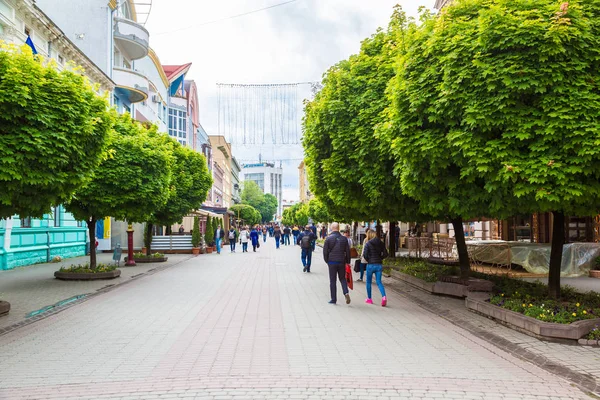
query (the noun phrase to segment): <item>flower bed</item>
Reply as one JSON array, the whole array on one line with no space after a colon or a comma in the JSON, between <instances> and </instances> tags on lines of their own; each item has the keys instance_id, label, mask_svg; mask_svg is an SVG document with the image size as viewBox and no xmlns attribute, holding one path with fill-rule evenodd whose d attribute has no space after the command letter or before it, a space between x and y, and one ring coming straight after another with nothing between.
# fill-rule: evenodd
<instances>
[{"instance_id":1,"label":"flower bed","mask_svg":"<svg viewBox=\"0 0 600 400\"><path fill-rule=\"evenodd\" d=\"M146 254L142 253L134 253L134 259L136 263L148 263L165 262L169 259L164 254L160 253L155 253L148 256ZM128 260L128 257L124 257L125 264Z\"/></svg>"},{"instance_id":2,"label":"flower bed","mask_svg":"<svg viewBox=\"0 0 600 400\"><path fill-rule=\"evenodd\" d=\"M485 276L495 283L495 293L490 300L491 304L546 322L565 324L596 318L600 318L600 294L595 292L581 293L567 286L562 288L562 296L560 300L553 300L548 297L547 286L539 282L531 283L502 277Z\"/></svg>"},{"instance_id":3,"label":"flower bed","mask_svg":"<svg viewBox=\"0 0 600 400\"><path fill-rule=\"evenodd\" d=\"M95 269L91 269L88 264L72 265L68 267L63 267L54 273L55 278L63 280L89 280L112 279L119 277L121 275L121 271L117 269L115 265L98 264Z\"/></svg>"}]
</instances>

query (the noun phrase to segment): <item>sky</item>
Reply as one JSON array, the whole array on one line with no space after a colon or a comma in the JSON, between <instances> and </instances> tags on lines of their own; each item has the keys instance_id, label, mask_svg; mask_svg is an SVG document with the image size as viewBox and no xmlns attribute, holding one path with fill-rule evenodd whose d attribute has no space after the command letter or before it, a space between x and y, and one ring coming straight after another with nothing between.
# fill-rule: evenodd
<instances>
[{"instance_id":1,"label":"sky","mask_svg":"<svg viewBox=\"0 0 600 400\"><path fill-rule=\"evenodd\" d=\"M417 16L419 6L433 8L434 0L213 0L154 0L146 26L150 33L150 44L164 64L180 64L193 62L186 79L195 79L199 92L200 122L208 134L218 134L220 129L217 83L244 84L278 84L300 82L320 82L323 74L329 67L359 51L361 41L375 32L378 27L386 27L395 5L400 4L409 16ZM298 166L303 156L302 145L273 145L269 140L267 145L246 146L233 142L233 154L238 160L249 163L258 159L260 153L262 160L281 162L283 169L284 200L299 200ZM310 86L304 85L298 87L298 125L302 116L302 99L311 97ZM277 6L239 17L228 18L272 6Z\"/></svg>"}]
</instances>

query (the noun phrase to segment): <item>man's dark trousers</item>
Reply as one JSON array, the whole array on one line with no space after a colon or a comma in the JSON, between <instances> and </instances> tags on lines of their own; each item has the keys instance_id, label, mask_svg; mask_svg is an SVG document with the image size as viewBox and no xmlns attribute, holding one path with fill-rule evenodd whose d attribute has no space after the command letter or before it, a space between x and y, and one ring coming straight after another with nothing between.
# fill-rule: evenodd
<instances>
[{"instance_id":1,"label":"man's dark trousers","mask_svg":"<svg viewBox=\"0 0 600 400\"><path fill-rule=\"evenodd\" d=\"M345 263L328 263L329 271L330 285L331 299L333 302L337 302L337 285L336 278L338 278L342 286L343 294L348 294L348 289L347 282L345 276Z\"/></svg>"},{"instance_id":2,"label":"man's dark trousers","mask_svg":"<svg viewBox=\"0 0 600 400\"><path fill-rule=\"evenodd\" d=\"M312 255L312 249L310 248L302 248L302 253L301 257L303 265L306 268L307 272L310 272L311 263Z\"/></svg>"}]
</instances>

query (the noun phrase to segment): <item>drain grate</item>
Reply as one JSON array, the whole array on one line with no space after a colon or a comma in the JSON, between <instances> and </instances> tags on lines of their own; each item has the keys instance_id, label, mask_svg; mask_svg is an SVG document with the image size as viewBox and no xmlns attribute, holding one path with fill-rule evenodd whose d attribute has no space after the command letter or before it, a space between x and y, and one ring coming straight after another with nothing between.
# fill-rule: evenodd
<instances>
[{"instance_id":1,"label":"drain grate","mask_svg":"<svg viewBox=\"0 0 600 400\"><path fill-rule=\"evenodd\" d=\"M62 300L52 305L47 306L42 308L38 310L33 311L26 315L26 318L28 318L36 316L45 313L54 309L55 308L74 302L88 295L84 294L83 294L81 295L74 296L64 300Z\"/></svg>"}]
</instances>

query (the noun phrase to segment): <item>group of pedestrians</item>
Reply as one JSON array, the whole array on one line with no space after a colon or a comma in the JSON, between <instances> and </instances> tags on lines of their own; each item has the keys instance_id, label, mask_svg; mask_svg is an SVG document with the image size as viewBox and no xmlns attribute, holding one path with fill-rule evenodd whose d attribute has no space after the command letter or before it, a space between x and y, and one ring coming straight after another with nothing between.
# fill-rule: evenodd
<instances>
[{"instance_id":1,"label":"group of pedestrians","mask_svg":"<svg viewBox=\"0 0 600 400\"><path fill-rule=\"evenodd\" d=\"M346 265L349 265L351 260L351 249L353 246L348 230L343 237L339 230L339 224L334 222L331 226L331 233L326 239L323 246L323 257L329 268L330 292L331 297L330 304L337 304L337 280L339 280L347 304L350 304L351 300L349 294L348 283L346 279ZM362 281L366 269L366 281L367 299L364 301L368 304L373 304L372 295L372 277L375 275L377 285L380 291L382 298L381 303L382 307L387 305L387 298L384 286L382 282L383 268L383 260L389 256L388 252L384 243L373 230L368 230L367 235L363 243L363 247L361 256L360 278L356 281ZM304 251L302 257L303 265L305 261Z\"/></svg>"}]
</instances>

